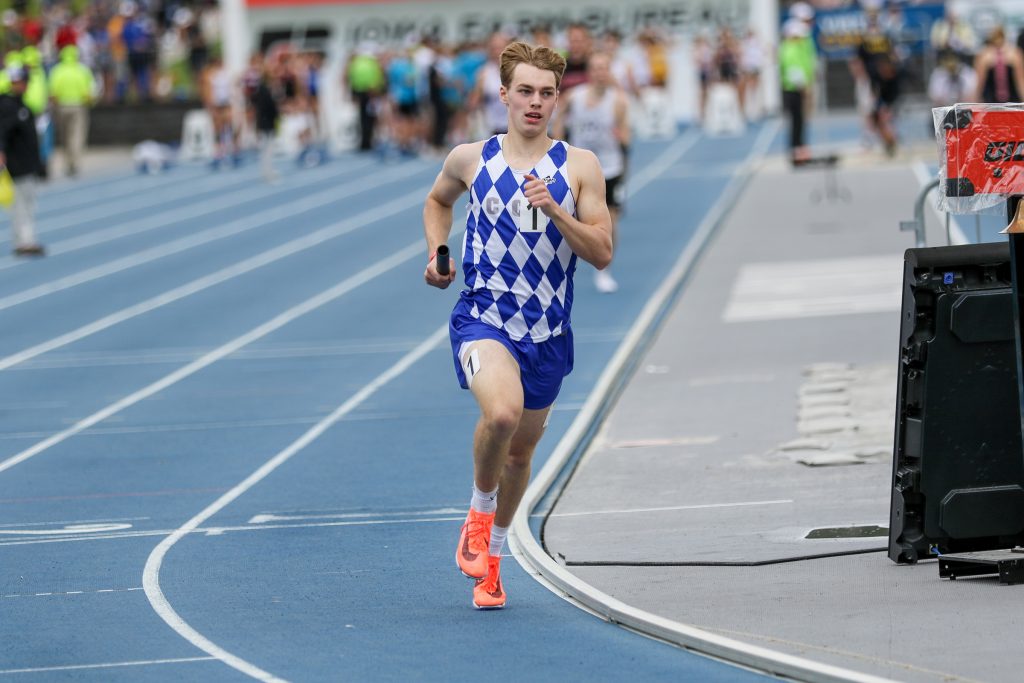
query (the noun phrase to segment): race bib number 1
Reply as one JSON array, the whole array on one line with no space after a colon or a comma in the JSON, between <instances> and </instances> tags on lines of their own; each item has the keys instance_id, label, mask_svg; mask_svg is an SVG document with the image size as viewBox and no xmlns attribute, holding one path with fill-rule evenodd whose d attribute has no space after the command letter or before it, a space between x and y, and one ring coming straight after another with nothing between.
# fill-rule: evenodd
<instances>
[{"instance_id":1,"label":"race bib number 1","mask_svg":"<svg viewBox=\"0 0 1024 683\"><path fill-rule=\"evenodd\" d=\"M540 210L528 204L526 204L520 212L519 219L519 231L525 233L537 233L544 232L548 226L549 217Z\"/></svg>"}]
</instances>

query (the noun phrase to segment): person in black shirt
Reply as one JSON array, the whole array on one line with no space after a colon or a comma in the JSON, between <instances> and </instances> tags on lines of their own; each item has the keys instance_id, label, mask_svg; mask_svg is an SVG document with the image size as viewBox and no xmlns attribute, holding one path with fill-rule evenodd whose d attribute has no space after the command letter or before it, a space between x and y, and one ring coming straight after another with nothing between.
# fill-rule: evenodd
<instances>
[{"instance_id":1,"label":"person in black shirt","mask_svg":"<svg viewBox=\"0 0 1024 683\"><path fill-rule=\"evenodd\" d=\"M900 94L900 64L891 38L882 30L877 12L869 12L867 18L867 27L860 40L856 56L857 70L862 70L869 80L873 102L869 119L875 131L881 139L889 156L895 155L897 148L897 139L895 131L895 106Z\"/></svg>"},{"instance_id":2,"label":"person in black shirt","mask_svg":"<svg viewBox=\"0 0 1024 683\"><path fill-rule=\"evenodd\" d=\"M271 76L268 69L263 68L259 76L259 80L253 82L249 96L250 104L253 111L254 121L259 140L261 173L265 181L269 183L274 183L278 181L279 177L273 166L273 143L280 114L277 100L270 82Z\"/></svg>"},{"instance_id":3,"label":"person in black shirt","mask_svg":"<svg viewBox=\"0 0 1024 683\"><path fill-rule=\"evenodd\" d=\"M0 96L0 166L5 166L14 181L15 193L12 209L13 251L16 256L43 256L45 249L35 241L34 219L37 179L44 177L44 168L41 160L34 116L22 99L28 80L28 72L22 65L7 68L7 74L11 83L10 92Z\"/></svg>"}]
</instances>

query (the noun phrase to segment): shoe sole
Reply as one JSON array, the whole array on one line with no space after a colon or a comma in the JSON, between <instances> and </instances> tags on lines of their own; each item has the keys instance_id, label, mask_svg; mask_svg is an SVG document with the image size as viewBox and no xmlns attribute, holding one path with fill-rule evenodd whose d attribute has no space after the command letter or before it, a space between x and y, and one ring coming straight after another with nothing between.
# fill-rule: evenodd
<instances>
[{"instance_id":1,"label":"shoe sole","mask_svg":"<svg viewBox=\"0 0 1024 683\"><path fill-rule=\"evenodd\" d=\"M473 576L465 572L462 568L460 564L456 560L456 565L462 575L467 578L478 581L486 578L486 573L481 576Z\"/></svg>"},{"instance_id":2,"label":"shoe sole","mask_svg":"<svg viewBox=\"0 0 1024 683\"><path fill-rule=\"evenodd\" d=\"M507 604L507 599L506 602L500 605L489 606L485 606L477 605L474 600L472 603L474 608L481 611L495 610L504 609Z\"/></svg>"}]
</instances>

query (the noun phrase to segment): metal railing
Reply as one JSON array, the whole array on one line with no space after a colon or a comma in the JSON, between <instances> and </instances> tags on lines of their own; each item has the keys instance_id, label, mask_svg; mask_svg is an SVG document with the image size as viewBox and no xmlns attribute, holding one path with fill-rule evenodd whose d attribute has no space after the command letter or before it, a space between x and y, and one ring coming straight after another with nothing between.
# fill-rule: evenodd
<instances>
[{"instance_id":1,"label":"metal railing","mask_svg":"<svg viewBox=\"0 0 1024 683\"><path fill-rule=\"evenodd\" d=\"M914 208L914 217L910 220L900 221L899 227L900 231L913 231L915 235L915 247L920 248L927 246L925 215L925 205L929 194L940 187L940 179L935 179L921 188L915 201ZM950 213L945 211L945 223L946 245L953 245L951 228L952 220ZM982 243L981 216L975 212L974 216L975 224L975 243Z\"/></svg>"}]
</instances>

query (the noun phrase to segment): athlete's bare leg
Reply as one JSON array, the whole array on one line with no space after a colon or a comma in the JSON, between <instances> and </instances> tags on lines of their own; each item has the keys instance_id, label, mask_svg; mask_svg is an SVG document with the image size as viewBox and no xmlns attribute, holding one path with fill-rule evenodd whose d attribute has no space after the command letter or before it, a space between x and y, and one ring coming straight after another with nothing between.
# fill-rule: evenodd
<instances>
[{"instance_id":1,"label":"athlete's bare leg","mask_svg":"<svg viewBox=\"0 0 1024 683\"><path fill-rule=\"evenodd\" d=\"M497 511L494 525L501 527L509 527L529 482L532 457L537 444L543 435L550 407L539 410L524 409L519 426L510 443L509 450L504 469L500 480Z\"/></svg>"},{"instance_id":2,"label":"athlete's bare leg","mask_svg":"<svg viewBox=\"0 0 1024 683\"><path fill-rule=\"evenodd\" d=\"M482 491L499 490L497 511L495 525L508 527L529 482L532 457L536 446L542 436L549 409L531 410L523 409L523 394L518 363L501 343L491 340L479 340L471 344L464 353L464 357L476 350L479 369L473 380L471 389L480 407L481 416L477 424L474 441L474 477L477 488Z\"/></svg>"},{"instance_id":3,"label":"athlete's bare leg","mask_svg":"<svg viewBox=\"0 0 1024 683\"><path fill-rule=\"evenodd\" d=\"M501 343L493 340L486 339L473 342L463 351L463 361L473 353L477 355L478 368L471 384L471 390L478 403L481 413L474 435L474 478L477 488L482 491L492 491L499 486L512 439L518 430L523 411L523 394L518 363Z\"/></svg>"}]
</instances>

